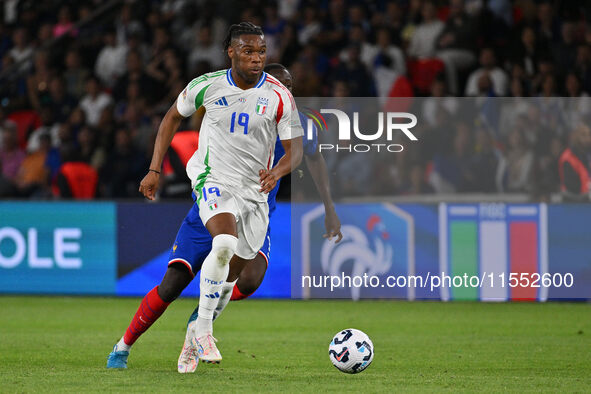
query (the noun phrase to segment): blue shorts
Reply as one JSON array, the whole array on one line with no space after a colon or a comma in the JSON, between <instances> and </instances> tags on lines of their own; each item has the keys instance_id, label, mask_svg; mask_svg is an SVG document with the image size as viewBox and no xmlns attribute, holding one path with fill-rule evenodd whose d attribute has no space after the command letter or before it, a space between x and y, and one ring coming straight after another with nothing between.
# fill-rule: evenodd
<instances>
[{"instance_id":1,"label":"blue shorts","mask_svg":"<svg viewBox=\"0 0 591 394\"><path fill-rule=\"evenodd\" d=\"M212 238L208 231L201 221L197 204L194 204L183 221L178 232L174 243L169 255L169 261L168 265L175 263L181 263L188 267L193 275L201 269L203 262L211 250L212 244ZM268 226L263 247L257 252L264 257L268 265L270 254L270 226Z\"/></svg>"}]
</instances>

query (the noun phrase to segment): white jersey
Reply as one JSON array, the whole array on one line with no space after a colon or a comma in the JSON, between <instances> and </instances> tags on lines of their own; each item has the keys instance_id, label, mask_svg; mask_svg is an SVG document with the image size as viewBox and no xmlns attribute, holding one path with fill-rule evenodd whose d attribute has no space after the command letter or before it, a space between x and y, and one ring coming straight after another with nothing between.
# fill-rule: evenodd
<instances>
[{"instance_id":1,"label":"white jersey","mask_svg":"<svg viewBox=\"0 0 591 394\"><path fill-rule=\"evenodd\" d=\"M291 139L304 135L294 100L289 90L276 79L264 72L254 88L243 90L235 84L230 69L205 74L191 81L177 98L177 110L184 118L192 115L199 107L204 106L206 113L201 126L198 149L187 163L187 173L199 200L201 187L208 181L219 182L239 190L246 199L260 202L267 201L267 195L260 192L259 170L269 169L273 162L274 147L278 135L281 140Z\"/></svg>"}]
</instances>

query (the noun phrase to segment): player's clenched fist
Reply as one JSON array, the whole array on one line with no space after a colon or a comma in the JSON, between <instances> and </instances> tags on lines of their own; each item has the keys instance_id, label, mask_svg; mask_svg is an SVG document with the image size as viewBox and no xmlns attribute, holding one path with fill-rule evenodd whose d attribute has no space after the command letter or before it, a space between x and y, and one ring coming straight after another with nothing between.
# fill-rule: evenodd
<instances>
[{"instance_id":1,"label":"player's clenched fist","mask_svg":"<svg viewBox=\"0 0 591 394\"><path fill-rule=\"evenodd\" d=\"M259 172L261 187L260 191L265 193L269 193L276 186L277 182L277 177L270 171L265 169L261 169Z\"/></svg>"},{"instance_id":2,"label":"player's clenched fist","mask_svg":"<svg viewBox=\"0 0 591 394\"><path fill-rule=\"evenodd\" d=\"M141 193L147 198L151 200L155 200L155 194L158 189L159 185L159 173L150 170L142 180L140 184L139 191Z\"/></svg>"}]
</instances>

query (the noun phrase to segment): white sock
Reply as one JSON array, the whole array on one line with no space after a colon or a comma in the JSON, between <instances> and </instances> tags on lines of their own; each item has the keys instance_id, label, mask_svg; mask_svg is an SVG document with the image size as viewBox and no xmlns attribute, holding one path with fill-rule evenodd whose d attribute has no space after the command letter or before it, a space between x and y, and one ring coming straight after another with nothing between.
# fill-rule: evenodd
<instances>
[{"instance_id":1,"label":"white sock","mask_svg":"<svg viewBox=\"0 0 591 394\"><path fill-rule=\"evenodd\" d=\"M198 313L198 317L196 322L195 335L199 337L213 332L212 324L213 314L217 306L221 296L222 288L229 271L229 262L234 253L237 243L237 238L227 234L222 234L215 236L212 242L212 250L206 258L202 266L200 277L200 295Z\"/></svg>"},{"instance_id":2,"label":"white sock","mask_svg":"<svg viewBox=\"0 0 591 394\"><path fill-rule=\"evenodd\" d=\"M214 318L218 318L229 302L232 294L233 289L238 279L231 282L226 281L223 285L220 298L217 306L214 312Z\"/></svg>"},{"instance_id":3,"label":"white sock","mask_svg":"<svg viewBox=\"0 0 591 394\"><path fill-rule=\"evenodd\" d=\"M124 337L121 337L121 338L117 344L116 345L116 351L129 351L131 347L131 346L126 344L124 341Z\"/></svg>"}]
</instances>

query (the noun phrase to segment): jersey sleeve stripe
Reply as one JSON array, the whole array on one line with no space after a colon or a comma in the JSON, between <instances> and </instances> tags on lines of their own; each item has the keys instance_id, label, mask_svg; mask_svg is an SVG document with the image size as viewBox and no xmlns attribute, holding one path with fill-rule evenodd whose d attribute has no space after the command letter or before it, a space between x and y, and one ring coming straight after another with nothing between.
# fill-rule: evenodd
<instances>
[{"instance_id":1,"label":"jersey sleeve stripe","mask_svg":"<svg viewBox=\"0 0 591 394\"><path fill-rule=\"evenodd\" d=\"M295 101L291 93L287 88L274 78L270 76L268 76L267 81L283 89L287 95L290 99L292 106L292 110L294 110L296 108Z\"/></svg>"},{"instance_id":2,"label":"jersey sleeve stripe","mask_svg":"<svg viewBox=\"0 0 591 394\"><path fill-rule=\"evenodd\" d=\"M282 117L283 113L283 101L281 97L281 94L275 90L273 90L277 95L279 99L276 116L276 123L278 124L280 121Z\"/></svg>"},{"instance_id":3,"label":"jersey sleeve stripe","mask_svg":"<svg viewBox=\"0 0 591 394\"><path fill-rule=\"evenodd\" d=\"M196 95L195 100L195 108L197 109L203 105L203 102L205 94L208 88L211 84L209 84L202 88L200 92Z\"/></svg>"}]
</instances>

